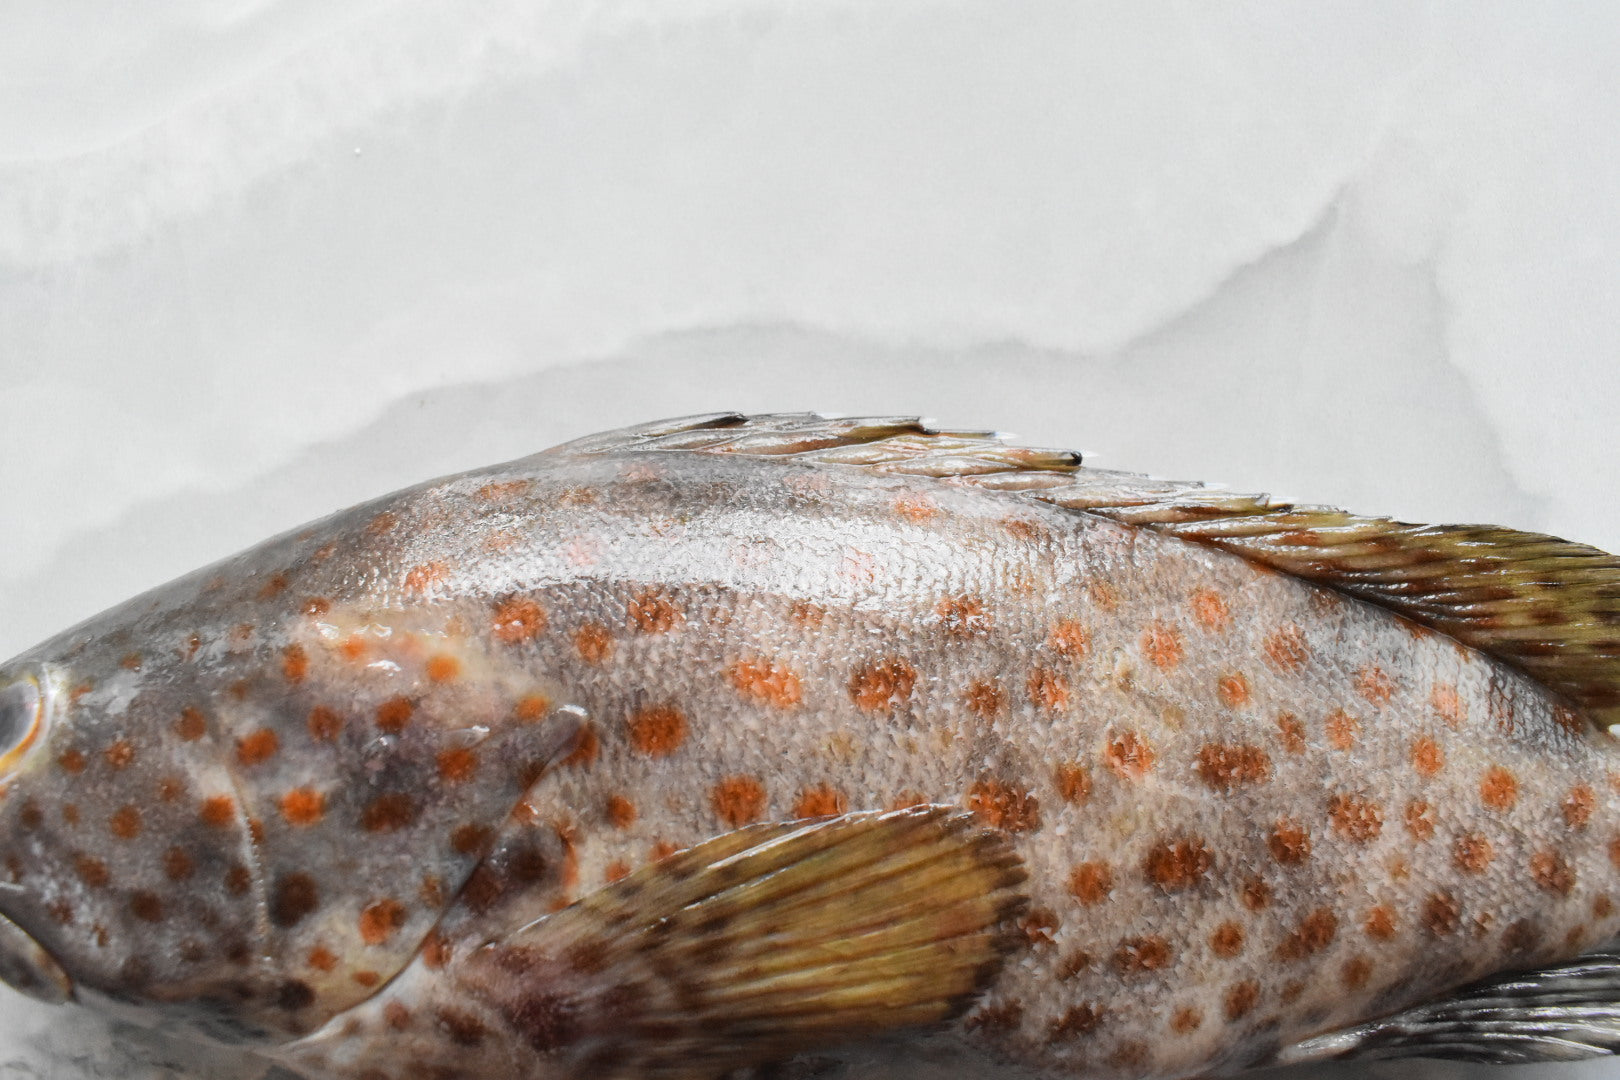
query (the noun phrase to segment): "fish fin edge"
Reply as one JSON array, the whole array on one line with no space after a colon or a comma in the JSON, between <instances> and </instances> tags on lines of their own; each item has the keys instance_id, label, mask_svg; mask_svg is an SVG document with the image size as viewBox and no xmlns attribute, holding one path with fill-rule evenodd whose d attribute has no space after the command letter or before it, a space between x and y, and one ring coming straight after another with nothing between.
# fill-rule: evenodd
<instances>
[{"instance_id":1,"label":"fish fin edge","mask_svg":"<svg viewBox=\"0 0 1620 1080\"><path fill-rule=\"evenodd\" d=\"M789 1058L796 1053L949 1020L970 1006L1014 946L1009 921L1024 908L1022 865L1008 843L951 807L922 808L740 829L655 863L459 960L455 976L458 987L500 1016L538 1052L565 1059L589 1075L681 1076L712 1075ZM555 1018L561 1009L573 1019L561 1038Z\"/></svg>"},{"instance_id":2,"label":"fish fin edge","mask_svg":"<svg viewBox=\"0 0 1620 1080\"><path fill-rule=\"evenodd\" d=\"M1273 1064L1296 1064L1334 1059L1361 1060L1424 1058L1496 1064L1581 1060L1620 1053L1620 952L1613 947L1541 969L1489 978L1441 999L1418 1005L1386 1017L1303 1040L1281 1050Z\"/></svg>"},{"instance_id":3,"label":"fish fin edge","mask_svg":"<svg viewBox=\"0 0 1620 1080\"><path fill-rule=\"evenodd\" d=\"M939 430L914 417L826 418L812 413L751 416L722 413L653 423L585 439L558 449L574 452L689 451L858 467L890 474L913 475L1013 494L1226 551L1254 563L1375 605L1503 661L1560 696L1601 731L1620 723L1620 557L1557 537L1488 525L1416 524L1324 507L1272 501L1267 495L1234 493L1196 483L1164 481L1130 473L1083 468L1076 452L1010 446L992 432Z\"/></svg>"}]
</instances>

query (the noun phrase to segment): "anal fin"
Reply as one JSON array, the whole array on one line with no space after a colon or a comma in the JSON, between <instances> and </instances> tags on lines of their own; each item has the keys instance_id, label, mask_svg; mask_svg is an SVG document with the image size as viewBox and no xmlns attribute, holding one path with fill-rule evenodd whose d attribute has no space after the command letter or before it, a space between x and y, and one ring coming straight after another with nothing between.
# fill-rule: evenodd
<instances>
[{"instance_id":1,"label":"anal fin","mask_svg":"<svg viewBox=\"0 0 1620 1080\"><path fill-rule=\"evenodd\" d=\"M853 814L824 821L753 827L720 837L650 866L459 960L446 973L466 999L504 1021L533 1051L570 1075L660 1077L711 1076L902 1028L941 1022L964 1010L992 976L1010 946L1005 924L1025 904L1018 889L1025 876L1007 842L948 807L923 807L890 813Z\"/></svg>"},{"instance_id":2,"label":"anal fin","mask_svg":"<svg viewBox=\"0 0 1620 1080\"><path fill-rule=\"evenodd\" d=\"M1501 1064L1578 1060L1620 1053L1620 948L1611 947L1539 970L1493 977L1463 989L1451 996L1343 1030L1322 1034L1284 1049L1275 1063L1290 1064L1331 1059L1430 1058Z\"/></svg>"}]
</instances>

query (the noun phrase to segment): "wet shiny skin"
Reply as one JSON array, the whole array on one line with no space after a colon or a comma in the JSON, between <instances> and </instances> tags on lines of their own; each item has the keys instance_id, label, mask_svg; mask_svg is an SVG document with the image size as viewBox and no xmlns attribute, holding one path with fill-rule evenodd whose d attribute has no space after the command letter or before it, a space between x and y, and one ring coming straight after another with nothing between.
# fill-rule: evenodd
<instances>
[{"instance_id":1,"label":"wet shiny skin","mask_svg":"<svg viewBox=\"0 0 1620 1080\"><path fill-rule=\"evenodd\" d=\"M1008 494L842 465L672 452L552 454L427 485L342 514L147 596L38 648L5 670L47 670L52 722L0 803L6 872L23 888L0 905L84 986L303 1064L363 1076L333 1045L386 1038L461 1067L549 1075L497 1037L469 1048L444 1026L388 1011L431 992L432 956L498 937L667 854L752 822L924 803L958 803L1013 838L1030 874L1023 942L957 1029L962 1039L1054 1074L1179 1075L1251 1064L1290 1041L1411 1002L1493 969L1570 955L1614 932L1616 799L1610 749L1525 677L1385 612L1207 548ZM457 899L478 880L496 896L475 910ZM534 854L479 878L491 852Z\"/></svg>"}]
</instances>

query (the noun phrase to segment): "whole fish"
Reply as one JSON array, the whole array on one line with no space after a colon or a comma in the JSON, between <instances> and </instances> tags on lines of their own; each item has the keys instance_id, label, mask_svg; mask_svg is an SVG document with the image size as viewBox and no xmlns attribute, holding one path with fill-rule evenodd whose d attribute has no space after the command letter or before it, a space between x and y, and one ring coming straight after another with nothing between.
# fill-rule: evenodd
<instances>
[{"instance_id":1,"label":"whole fish","mask_svg":"<svg viewBox=\"0 0 1620 1080\"><path fill-rule=\"evenodd\" d=\"M1620 718L1620 559L1559 539L1492 527L1411 525L1080 467L1079 457L901 420L722 414L644 425L410 489L328 518L131 601L0 666L0 975L18 989L249 1049L308 1076L362 1079L716 1077L875 1040L942 1039L1049 1077L1179 1077L1331 1055L1424 1053L1502 1061L1604 1053L1620 1042L1620 961L1591 951L1620 929L1620 761L1607 726Z\"/></svg>"}]
</instances>

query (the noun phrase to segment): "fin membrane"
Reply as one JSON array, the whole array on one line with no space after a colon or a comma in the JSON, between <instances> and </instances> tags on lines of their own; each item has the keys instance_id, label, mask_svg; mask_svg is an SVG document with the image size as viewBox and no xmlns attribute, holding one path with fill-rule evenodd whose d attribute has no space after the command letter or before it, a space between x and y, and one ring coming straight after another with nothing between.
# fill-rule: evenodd
<instances>
[{"instance_id":1,"label":"fin membrane","mask_svg":"<svg viewBox=\"0 0 1620 1080\"><path fill-rule=\"evenodd\" d=\"M893 1030L944 1021L964 1011L993 975L1012 944L1006 923L1025 906L1017 888L1025 876L1007 842L950 807L925 807L739 830L665 859L473 953L456 966L459 987L500 1016L536 1051L573 1067L575 1075L655 1077L710 1076Z\"/></svg>"},{"instance_id":2,"label":"fin membrane","mask_svg":"<svg viewBox=\"0 0 1620 1080\"><path fill-rule=\"evenodd\" d=\"M1161 481L1134 474L1082 468L1076 452L1009 447L991 432L933 430L915 418L887 417L829 420L810 413L748 417L733 412L665 421L592 437L558 449L570 453L684 451L789 458L795 461L853 466L1015 493L1225 550L1257 563L1388 609L1508 663L1578 707L1601 729L1620 722L1620 559L1599 550L1546 535L1484 525L1420 525L1210 489L1201 484Z\"/></svg>"},{"instance_id":3,"label":"fin membrane","mask_svg":"<svg viewBox=\"0 0 1620 1080\"><path fill-rule=\"evenodd\" d=\"M1531 972L1494 978L1474 985L1444 999L1420 1005L1385 1018L1306 1040L1283 1050L1275 1063L1288 1064L1332 1058L1372 1059L1418 1057L1501 1064L1577 1060L1620 1052L1620 952L1611 949Z\"/></svg>"}]
</instances>

